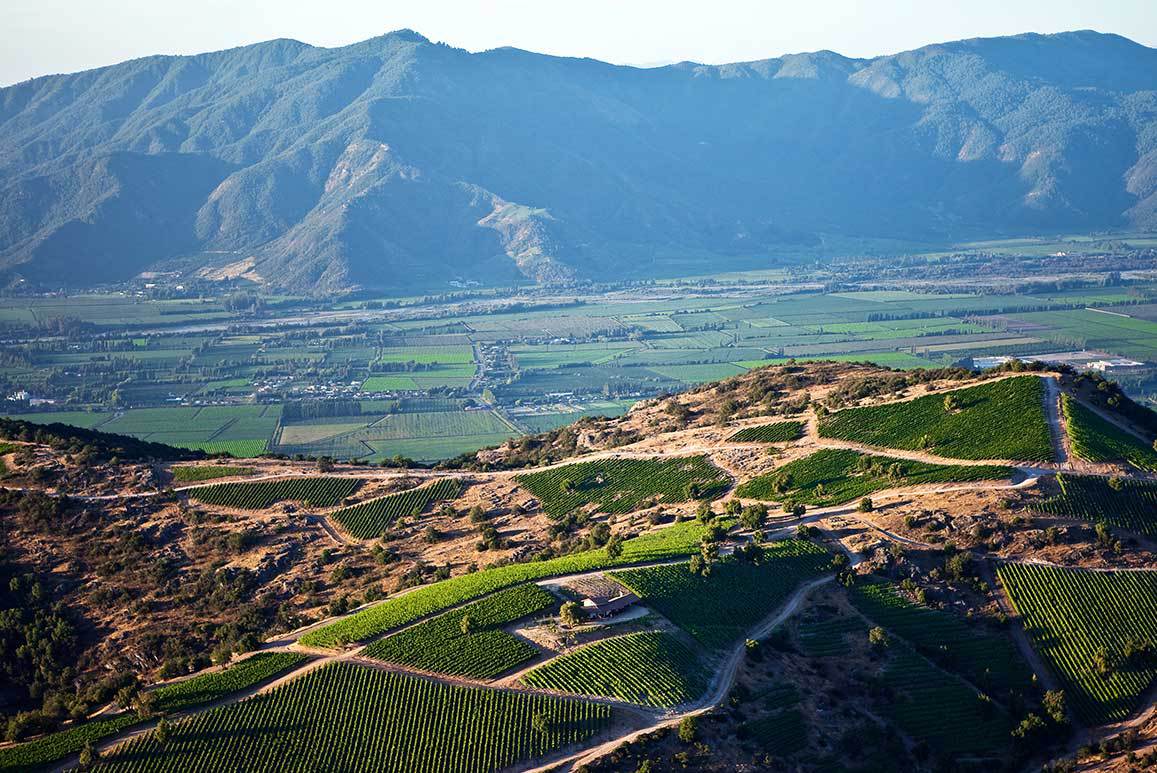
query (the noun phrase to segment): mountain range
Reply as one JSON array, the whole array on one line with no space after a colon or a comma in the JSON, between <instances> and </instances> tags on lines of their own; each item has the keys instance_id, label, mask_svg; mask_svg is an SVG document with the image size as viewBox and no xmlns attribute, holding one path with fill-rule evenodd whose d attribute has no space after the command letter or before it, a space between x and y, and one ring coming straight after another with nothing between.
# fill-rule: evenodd
<instances>
[{"instance_id":1,"label":"mountain range","mask_svg":"<svg viewBox=\"0 0 1157 773\"><path fill-rule=\"evenodd\" d=\"M405 30L332 50L285 39L195 56L155 56L75 74L47 76L0 89L0 280L48 287L96 285L170 267L215 278L244 277L278 290L323 294L358 289L405 291L447 289L451 280L487 283L652 277L767 264L836 240L905 240L940 243L981 236L1157 227L1157 51L1122 37L1088 31L958 41L867 60L824 51L715 67L687 62L650 70L504 48L473 54Z\"/></svg>"}]
</instances>

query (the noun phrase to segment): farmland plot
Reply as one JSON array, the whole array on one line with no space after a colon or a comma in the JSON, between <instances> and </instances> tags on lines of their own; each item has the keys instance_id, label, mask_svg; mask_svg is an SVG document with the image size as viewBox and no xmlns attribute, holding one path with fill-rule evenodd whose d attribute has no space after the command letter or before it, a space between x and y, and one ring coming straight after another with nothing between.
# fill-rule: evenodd
<instances>
[{"instance_id":1,"label":"farmland plot","mask_svg":"<svg viewBox=\"0 0 1157 773\"><path fill-rule=\"evenodd\" d=\"M852 602L858 610L875 623L907 641L923 654L950 671L957 672L982 689L1005 692L1010 690L1025 691L1032 687L1032 673L1008 637L987 633L949 613L915 605L899 594L894 586L887 583L856 584L851 593Z\"/></svg>"},{"instance_id":2,"label":"farmland plot","mask_svg":"<svg viewBox=\"0 0 1157 773\"><path fill-rule=\"evenodd\" d=\"M541 578L679 557L687 557L697 552L706 528L697 522L687 522L665 527L659 531L623 541L621 555L614 559L602 548L543 561L506 565L459 576L427 586L368 608L302 636L300 642L308 646L335 648L351 642L362 641L410 623L423 617L498 590Z\"/></svg>"},{"instance_id":3,"label":"farmland plot","mask_svg":"<svg viewBox=\"0 0 1157 773\"><path fill-rule=\"evenodd\" d=\"M612 459L583 462L534 473L517 476L517 481L540 499L545 512L554 517L560 517L576 509L593 504L600 510L611 513L628 513L640 508L644 502L654 499L670 504L721 494L729 479L702 455L678 459Z\"/></svg>"},{"instance_id":4,"label":"farmland plot","mask_svg":"<svg viewBox=\"0 0 1157 773\"><path fill-rule=\"evenodd\" d=\"M446 478L433 483L371 500L335 511L330 517L336 521L351 535L360 539L372 539L378 537L399 517L418 515L432 502L455 499L459 494L462 486L456 479Z\"/></svg>"},{"instance_id":5,"label":"farmland plot","mask_svg":"<svg viewBox=\"0 0 1157 773\"><path fill-rule=\"evenodd\" d=\"M637 704L661 708L669 708L692 701L707 689L708 673L700 657L671 634L660 632L643 632L601 640L556 658L526 674L521 680L529 686L588 696L613 698Z\"/></svg>"},{"instance_id":6,"label":"farmland plot","mask_svg":"<svg viewBox=\"0 0 1157 773\"><path fill-rule=\"evenodd\" d=\"M614 573L614 577L641 597L647 605L687 632L709 649L720 649L732 643L783 603L798 585L823 573L830 565L831 556L825 549L810 542L791 540L766 545L764 558L757 564L730 558L717 563L708 576L693 574L687 564L665 565L624 570Z\"/></svg>"},{"instance_id":7,"label":"farmland plot","mask_svg":"<svg viewBox=\"0 0 1157 773\"><path fill-rule=\"evenodd\" d=\"M1124 461L1142 470L1157 471L1157 451L1129 433L1117 427L1068 395L1062 395L1062 405L1074 455L1085 460L1095 462L1113 462Z\"/></svg>"},{"instance_id":8,"label":"farmland plot","mask_svg":"<svg viewBox=\"0 0 1157 773\"><path fill-rule=\"evenodd\" d=\"M767 474L753 478L737 487L738 496L771 501L788 501L821 506L841 504L886 489L925 484L1007 479L1015 472L1012 468L987 465L939 465L866 454L844 449L823 449L804 458L795 460Z\"/></svg>"},{"instance_id":9,"label":"farmland plot","mask_svg":"<svg viewBox=\"0 0 1157 773\"><path fill-rule=\"evenodd\" d=\"M796 421L783 421L769 424L747 427L733 434L728 440L732 442L749 442L768 443L789 442L802 437L804 430L804 422Z\"/></svg>"},{"instance_id":10,"label":"farmland plot","mask_svg":"<svg viewBox=\"0 0 1157 773\"><path fill-rule=\"evenodd\" d=\"M1032 461L1053 461L1053 449L1044 408L1044 383L1038 376L1020 376L946 392L937 392L906 402L842 409L820 419L819 430L821 436L863 443L879 447L929 451L945 457L974 460L997 459ZM956 403L956 408L945 403L949 394Z\"/></svg>"},{"instance_id":11,"label":"farmland plot","mask_svg":"<svg viewBox=\"0 0 1157 773\"><path fill-rule=\"evenodd\" d=\"M359 479L340 477L304 477L261 481L222 483L188 490L191 497L203 503L248 510L261 510L283 501L299 501L311 507L329 507L340 504L342 500L356 492L363 482Z\"/></svg>"},{"instance_id":12,"label":"farmland plot","mask_svg":"<svg viewBox=\"0 0 1157 773\"><path fill-rule=\"evenodd\" d=\"M1157 639L1157 571L1087 571L1040 565L1010 563L1001 566L997 572L1036 647L1063 684L1070 706L1085 723L1096 725L1124 719L1136 708L1139 698L1157 676L1157 665L1152 648Z\"/></svg>"},{"instance_id":13,"label":"farmland plot","mask_svg":"<svg viewBox=\"0 0 1157 773\"><path fill-rule=\"evenodd\" d=\"M173 771L234 769L241 759L247 771L412 771L422 773L497 771L525 760L542 757L563 746L588 740L608 727L612 714L610 707L573 700L451 685L337 661L247 700L198 714L173 724L165 742L152 733L134 739L104 760L102 771Z\"/></svg>"},{"instance_id":14,"label":"farmland plot","mask_svg":"<svg viewBox=\"0 0 1157 773\"><path fill-rule=\"evenodd\" d=\"M897 693L891 704L891 717L903 731L918 741L923 741L944 755L976 755L998 757L1009 745L1012 721L1004 709L985 700L968 684L938 669L918 654L902 646L893 645L892 658L883 673L883 682Z\"/></svg>"},{"instance_id":15,"label":"farmland plot","mask_svg":"<svg viewBox=\"0 0 1157 773\"><path fill-rule=\"evenodd\" d=\"M1111 525L1137 532L1151 538L1157 537L1157 482L1123 478L1111 483L1109 479L1097 476L1082 476L1057 473L1056 479L1061 488L1061 493L1035 505L1036 509L1043 513L1084 519L1095 522L1105 522Z\"/></svg>"},{"instance_id":16,"label":"farmland plot","mask_svg":"<svg viewBox=\"0 0 1157 773\"><path fill-rule=\"evenodd\" d=\"M504 590L456 610L445 613L370 644L362 653L367 657L438 673L483 679L497 676L535 657L539 652L534 646L502 630L503 626L554 606L558 602L553 595L536 585L528 584ZM464 618L470 621L464 626Z\"/></svg>"}]
</instances>

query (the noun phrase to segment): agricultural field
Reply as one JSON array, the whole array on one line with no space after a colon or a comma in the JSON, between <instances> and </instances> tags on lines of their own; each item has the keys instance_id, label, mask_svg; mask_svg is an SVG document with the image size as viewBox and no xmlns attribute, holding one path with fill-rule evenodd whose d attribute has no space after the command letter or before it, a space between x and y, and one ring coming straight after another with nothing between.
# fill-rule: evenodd
<instances>
[{"instance_id":1,"label":"agricultural field","mask_svg":"<svg viewBox=\"0 0 1157 773\"><path fill-rule=\"evenodd\" d=\"M464 410L459 400L447 406L434 405L432 410L422 410L422 401L411 401L414 405L384 414L332 418L324 422L297 423L284 425L276 438L274 449L279 453L374 461L401 456L421 462L433 462L484 447L497 445L519 434L518 430L492 410Z\"/></svg>"},{"instance_id":2,"label":"agricultural field","mask_svg":"<svg viewBox=\"0 0 1157 773\"><path fill-rule=\"evenodd\" d=\"M1039 512L1053 515L1078 518L1094 522L1103 522L1153 538L1157 538L1157 482L1122 478L1113 480L1097 476L1082 476L1059 473L1056 477L1061 493L1033 505Z\"/></svg>"},{"instance_id":3,"label":"agricultural field","mask_svg":"<svg viewBox=\"0 0 1157 773\"><path fill-rule=\"evenodd\" d=\"M504 590L455 610L440 615L370 644L360 654L371 658L435 673L482 679L493 678L537 656L538 650L526 641L502 630L503 626L558 605L558 601L552 594L536 585L526 584Z\"/></svg>"},{"instance_id":4,"label":"agricultural field","mask_svg":"<svg viewBox=\"0 0 1157 773\"><path fill-rule=\"evenodd\" d=\"M302 645L325 648L337 648L352 642L363 641L395 629L442 610L518 584L549 577L660 560L688 557L699 551L699 543L707 528L697 522L686 522L623 541L621 554L614 559L602 548L541 561L501 566L459 576L423 587L373 606L306 634L299 640Z\"/></svg>"},{"instance_id":5,"label":"agricultural field","mask_svg":"<svg viewBox=\"0 0 1157 773\"><path fill-rule=\"evenodd\" d=\"M1069 705L1083 722L1093 725L1122 720L1131 714L1157 674L1152 646L1157 639L1157 571L1092 571L1019 563L1008 563L1000 566L997 573L1036 648L1063 684Z\"/></svg>"},{"instance_id":6,"label":"agricultural field","mask_svg":"<svg viewBox=\"0 0 1157 773\"><path fill-rule=\"evenodd\" d=\"M901 645L892 644L890 659L882 674L882 683L895 692L896 696L891 703L890 716L904 732L946 756L977 756L999 758L1009 746L1013 722L1005 710L980 696L973 687L937 668L921 656Z\"/></svg>"},{"instance_id":7,"label":"agricultural field","mask_svg":"<svg viewBox=\"0 0 1157 773\"><path fill-rule=\"evenodd\" d=\"M728 440L732 442L745 442L768 443L790 442L803 436L805 423L798 421L782 421L773 423L744 428L731 436Z\"/></svg>"},{"instance_id":8,"label":"agricultural field","mask_svg":"<svg viewBox=\"0 0 1157 773\"><path fill-rule=\"evenodd\" d=\"M818 506L842 504L887 489L935 483L959 483L975 481L1008 479L1015 473L1014 468L992 465L939 465L866 454L844 449L822 449L812 454L793 461L765 475L755 477L737 487L737 496L768 501L787 501Z\"/></svg>"},{"instance_id":9,"label":"agricultural field","mask_svg":"<svg viewBox=\"0 0 1157 773\"><path fill-rule=\"evenodd\" d=\"M808 738L808 727L801 712L794 707L743 723L736 732L743 741L756 745L761 751L774 757L789 757L807 746Z\"/></svg>"},{"instance_id":10,"label":"agricultural field","mask_svg":"<svg viewBox=\"0 0 1157 773\"><path fill-rule=\"evenodd\" d=\"M614 572L614 578L641 597L644 603L690 634L706 648L714 650L728 646L782 604L799 585L820 575L830 567L831 555L823 548L807 541L791 540L765 545L763 558L757 564L730 558L719 561L707 576L693 573L687 564L670 564Z\"/></svg>"},{"instance_id":11,"label":"agricultural field","mask_svg":"<svg viewBox=\"0 0 1157 773\"><path fill-rule=\"evenodd\" d=\"M1022 376L994 381L976 386L931 394L908 401L867 407L848 408L828 414L819 421L820 436L862 443L878 447L928 451L944 457L973 460L1002 459L1025 461L1052 461L1054 454L1044 407L1045 387L1040 377ZM945 402L950 394L957 405L951 406Z\"/></svg>"},{"instance_id":12,"label":"agricultural field","mask_svg":"<svg viewBox=\"0 0 1157 773\"><path fill-rule=\"evenodd\" d=\"M626 513L640 508L643 502L653 500L670 504L701 498L715 498L730 484L728 477L701 455L677 459L611 459L577 463L536 473L517 475L518 482L540 500L545 511L553 517L560 517L591 504L601 511L612 513Z\"/></svg>"},{"instance_id":13,"label":"agricultural field","mask_svg":"<svg viewBox=\"0 0 1157 773\"><path fill-rule=\"evenodd\" d=\"M211 702L262 683L303 663L307 658L297 653L278 652L256 654L223 670L199 675L169 684L153 690L155 711L170 713ZM128 711L117 715L87 721L66 730L48 734L32 741L0 749L0 771L24 771L61 760L80 751L86 745L117 734L146 720L134 712Z\"/></svg>"},{"instance_id":14,"label":"agricultural field","mask_svg":"<svg viewBox=\"0 0 1157 773\"><path fill-rule=\"evenodd\" d=\"M202 503L246 510L264 510L279 502L288 501L300 502L310 507L330 507L338 505L346 498L353 495L364 482L356 478L316 476L288 478L247 482L235 482L215 484L189 489L189 496Z\"/></svg>"},{"instance_id":15,"label":"agricultural field","mask_svg":"<svg viewBox=\"0 0 1157 773\"><path fill-rule=\"evenodd\" d=\"M421 514L431 502L451 500L459 495L462 486L458 480L446 478L433 483L371 500L335 511L329 516L352 536L359 539L373 539L379 537L397 518Z\"/></svg>"},{"instance_id":16,"label":"agricultural field","mask_svg":"<svg viewBox=\"0 0 1157 773\"><path fill-rule=\"evenodd\" d=\"M172 471L173 481L178 482L197 482L219 478L251 475L254 469L250 467L227 465L191 465L175 467Z\"/></svg>"},{"instance_id":17,"label":"agricultural field","mask_svg":"<svg viewBox=\"0 0 1157 773\"><path fill-rule=\"evenodd\" d=\"M882 582L858 583L851 591L852 603L864 616L906 641L922 654L946 669L960 674L973 684L999 697L1011 691L1022 693L1032 689L1033 675L1008 636L986 632L977 625L968 623L951 613L918 606L904 598L893 585Z\"/></svg>"},{"instance_id":18,"label":"agricultural field","mask_svg":"<svg viewBox=\"0 0 1157 773\"><path fill-rule=\"evenodd\" d=\"M1074 456L1093 462L1127 462L1137 468L1147 471L1157 471L1157 449L1116 426L1068 395L1062 395L1062 406Z\"/></svg>"},{"instance_id":19,"label":"agricultural field","mask_svg":"<svg viewBox=\"0 0 1157 773\"><path fill-rule=\"evenodd\" d=\"M261 771L320 770L377 771L381 769L415 771L498 771L525 760L543 757L564 746L593 738L607 727L613 714L608 706L544 696L450 685L337 661L258 696L173 723L167 740L161 741L154 732L132 740L102 761L102 771L158 771L223 770L244 759L246 770Z\"/></svg>"},{"instance_id":20,"label":"agricultural field","mask_svg":"<svg viewBox=\"0 0 1157 773\"><path fill-rule=\"evenodd\" d=\"M240 405L236 406L209 406L202 408L146 408L129 410L115 414L112 418L96 427L100 431L129 435L144 440L215 453L231 453L238 457L255 456L265 451L279 420L280 405Z\"/></svg>"},{"instance_id":21,"label":"agricultural field","mask_svg":"<svg viewBox=\"0 0 1157 773\"><path fill-rule=\"evenodd\" d=\"M695 701L707 688L708 674L701 657L668 632L641 632L601 640L564 654L525 674L521 680L528 686L585 696L610 698L657 708L670 708Z\"/></svg>"},{"instance_id":22,"label":"agricultural field","mask_svg":"<svg viewBox=\"0 0 1157 773\"><path fill-rule=\"evenodd\" d=\"M292 652L259 652L224 669L199 675L163 686L153 691L154 705L155 710L164 713L171 713L193 706L205 704L262 683L307 661L306 655Z\"/></svg>"}]
</instances>

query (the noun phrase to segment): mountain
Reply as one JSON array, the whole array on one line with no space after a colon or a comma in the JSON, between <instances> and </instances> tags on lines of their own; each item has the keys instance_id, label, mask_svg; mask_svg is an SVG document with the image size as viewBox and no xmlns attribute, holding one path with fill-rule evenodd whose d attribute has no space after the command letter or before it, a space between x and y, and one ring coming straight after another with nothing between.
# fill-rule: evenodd
<instances>
[{"instance_id":1,"label":"mountain","mask_svg":"<svg viewBox=\"0 0 1157 773\"><path fill-rule=\"evenodd\" d=\"M1157 226L1157 51L1118 36L1088 32L966 40L873 59L850 59L828 51L720 66L685 63L648 70L504 49L472 54L402 30L343 48L323 49L287 39L189 57L152 57L76 74L48 76L0 89L0 274L42 285L84 285L130 277L148 268L175 266L216 276L244 276L278 289L321 293L357 288L420 290L446 288L452 279L484 282L640 277L769 264L780 256L838 239L956 240L968 237Z\"/></svg>"}]
</instances>

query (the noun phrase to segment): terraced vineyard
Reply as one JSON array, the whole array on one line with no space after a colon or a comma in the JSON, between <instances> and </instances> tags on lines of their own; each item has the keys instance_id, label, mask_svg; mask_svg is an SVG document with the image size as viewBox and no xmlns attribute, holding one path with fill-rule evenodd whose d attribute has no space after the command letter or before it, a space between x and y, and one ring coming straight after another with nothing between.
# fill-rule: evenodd
<instances>
[{"instance_id":1,"label":"terraced vineyard","mask_svg":"<svg viewBox=\"0 0 1157 773\"><path fill-rule=\"evenodd\" d=\"M1035 509L1043 513L1098 522L1102 521L1114 526L1134 531L1152 538L1157 538L1157 482L1122 478L1113 483L1107 478L1096 476L1082 476L1057 473L1056 479L1061 488L1061 493L1035 505Z\"/></svg>"},{"instance_id":2,"label":"terraced vineyard","mask_svg":"<svg viewBox=\"0 0 1157 773\"><path fill-rule=\"evenodd\" d=\"M217 465L199 465L195 466L181 466L173 469L172 473L174 482L194 482L226 477L249 475L253 472L253 468L239 466Z\"/></svg>"},{"instance_id":3,"label":"terraced vineyard","mask_svg":"<svg viewBox=\"0 0 1157 773\"><path fill-rule=\"evenodd\" d=\"M361 641L405 625L423 617L498 590L541 578L679 557L686 557L698 551L705 528L697 522L684 522L623 542L621 555L612 559L603 548L543 561L508 565L459 576L427 586L368 608L305 635L299 640L303 645L334 649L350 642Z\"/></svg>"},{"instance_id":4,"label":"terraced vineyard","mask_svg":"<svg viewBox=\"0 0 1157 773\"><path fill-rule=\"evenodd\" d=\"M662 565L614 572L614 577L641 597L645 603L691 635L710 650L729 646L788 599L793 590L803 582L819 576L830 566L831 556L826 550L810 542L791 540L766 545L764 558L757 564L730 558L719 561L707 577L692 572L687 564Z\"/></svg>"},{"instance_id":5,"label":"terraced vineyard","mask_svg":"<svg viewBox=\"0 0 1157 773\"><path fill-rule=\"evenodd\" d=\"M255 654L223 670L204 674L158 688L153 693L155 709L160 712L169 713L217 700L228 695L264 682L302 663L307 659L305 655L293 652L265 652Z\"/></svg>"},{"instance_id":6,"label":"terraced vineyard","mask_svg":"<svg viewBox=\"0 0 1157 773\"><path fill-rule=\"evenodd\" d=\"M867 625L859 617L848 616L817 620L801 621L797 631L796 642L801 653L812 658L845 656L850 653L849 636L856 635L862 638L867 634Z\"/></svg>"},{"instance_id":7,"label":"terraced vineyard","mask_svg":"<svg viewBox=\"0 0 1157 773\"><path fill-rule=\"evenodd\" d=\"M1062 405L1073 452L1079 458L1094 462L1112 462L1125 461L1137 468L1148 471L1157 471L1157 451L1151 446L1099 416L1093 411L1068 395L1062 395Z\"/></svg>"},{"instance_id":8,"label":"terraced vineyard","mask_svg":"<svg viewBox=\"0 0 1157 773\"><path fill-rule=\"evenodd\" d=\"M767 474L755 477L739 486L736 492L739 496L770 501L788 501L821 506L842 504L885 489L926 484L1008 479L1015 473L1014 468L991 465L939 465L866 454L844 449L823 449L804 458L795 460Z\"/></svg>"},{"instance_id":9,"label":"terraced vineyard","mask_svg":"<svg viewBox=\"0 0 1157 773\"><path fill-rule=\"evenodd\" d=\"M28 742L5 748L0 748L0 770L4 773L25 773L30 770L38 769L77 753L88 743L95 743L119 733L143 721L138 715L130 712L106 719L96 719L65 730L52 733Z\"/></svg>"},{"instance_id":10,"label":"terraced vineyard","mask_svg":"<svg viewBox=\"0 0 1157 773\"><path fill-rule=\"evenodd\" d=\"M997 572L1039 653L1044 657L1063 684L1070 705L1084 722L1093 725L1125 719L1137 706L1139 699L1157 675L1157 664L1151 650L1157 638L1157 571L1130 571L1108 572L1075 570L1043 565L1012 563L1002 565ZM1128 652L1130 643L1142 648L1142 652Z\"/></svg>"},{"instance_id":11,"label":"terraced vineyard","mask_svg":"<svg viewBox=\"0 0 1157 773\"><path fill-rule=\"evenodd\" d=\"M155 710L168 713L215 701L227 695L255 686L305 661L305 656L295 653L259 653L224 670L202 675L161 687L153 691ZM55 762L77 753L88 743L94 743L117 734L144 721L136 712L126 712L115 716L88 721L74 727L46 735L32 741L0 750L0 771L25 771Z\"/></svg>"},{"instance_id":12,"label":"terraced vineyard","mask_svg":"<svg viewBox=\"0 0 1157 773\"><path fill-rule=\"evenodd\" d=\"M685 502L691 499L716 496L725 490L729 481L726 475L701 455L675 459L611 459L583 462L534 473L519 475L516 480L541 500L544 510L551 516L559 517L592 503L601 511L611 513L627 513L638 509L645 500L658 499L667 503Z\"/></svg>"},{"instance_id":13,"label":"terraced vineyard","mask_svg":"<svg viewBox=\"0 0 1157 773\"><path fill-rule=\"evenodd\" d=\"M819 421L820 436L857 442L879 447L928 451L944 457L975 460L998 459L1029 461L1052 461L1054 453L1044 407L1045 385L1038 376L1024 376L1004 379L966 388L934 393L904 402L844 409L827 415ZM956 407L945 405L949 394Z\"/></svg>"},{"instance_id":14,"label":"terraced vineyard","mask_svg":"<svg viewBox=\"0 0 1157 773\"><path fill-rule=\"evenodd\" d=\"M553 697L456 686L343 662L334 662L258 696L174 722L165 742L152 733L136 738L105 759L100 770L139 771L233 770L242 759L245 771L372 771L389 770L437 773L444 771L498 771L522 761L547 755L563 746L588 740L608 727L613 713L608 706Z\"/></svg>"},{"instance_id":15,"label":"terraced vineyard","mask_svg":"<svg viewBox=\"0 0 1157 773\"><path fill-rule=\"evenodd\" d=\"M908 601L888 582L856 584L851 593L852 602L858 610L872 621L905 640L923 654L946 669L958 673L982 689L994 692L1025 691L1032 687L1032 673L1008 637L988 633L950 613L918 606Z\"/></svg>"},{"instance_id":16,"label":"terraced vineyard","mask_svg":"<svg viewBox=\"0 0 1157 773\"><path fill-rule=\"evenodd\" d=\"M440 615L370 644L361 654L369 657L432 672L483 679L497 676L535 657L539 651L529 643L502 630L502 626L554 606L558 602L553 595L536 585L528 584L505 590L456 610ZM463 628L463 618L468 618L473 627L466 632Z\"/></svg>"},{"instance_id":17,"label":"terraced vineyard","mask_svg":"<svg viewBox=\"0 0 1157 773\"><path fill-rule=\"evenodd\" d=\"M983 700L970 685L939 670L921 656L901 645L892 644L891 660L883 672L883 683L898 693L891 703L891 717L903 731L918 741L922 741L944 756L978 756L999 758L1009 745L1012 722L1007 713L999 706Z\"/></svg>"},{"instance_id":18,"label":"terraced vineyard","mask_svg":"<svg viewBox=\"0 0 1157 773\"><path fill-rule=\"evenodd\" d=\"M799 421L785 421L744 428L734 434L728 440L732 442L751 442L768 443L787 442L795 440L803 436L804 432L804 423Z\"/></svg>"},{"instance_id":19,"label":"terraced vineyard","mask_svg":"<svg viewBox=\"0 0 1157 773\"><path fill-rule=\"evenodd\" d=\"M652 631L625 635L599 641L558 657L524 675L521 680L529 686L588 696L612 698L653 707L668 708L691 702L705 692L709 676L701 658L670 633Z\"/></svg>"},{"instance_id":20,"label":"terraced vineyard","mask_svg":"<svg viewBox=\"0 0 1157 773\"><path fill-rule=\"evenodd\" d=\"M432 502L456 499L460 495L461 485L457 479L445 478L433 483L364 502L360 504L338 510L331 515L352 537L363 539L373 539L378 537L399 517L418 515Z\"/></svg>"},{"instance_id":21,"label":"terraced vineyard","mask_svg":"<svg viewBox=\"0 0 1157 773\"><path fill-rule=\"evenodd\" d=\"M797 709L788 709L777 713L746 722L738 730L739 736L754 743L762 751L780 758L790 756L808 746L808 729L801 712Z\"/></svg>"},{"instance_id":22,"label":"terraced vineyard","mask_svg":"<svg viewBox=\"0 0 1157 773\"><path fill-rule=\"evenodd\" d=\"M361 479L342 477L303 477L260 481L223 483L196 488L189 491L191 497L204 503L246 510L261 510L283 501L298 501L312 507L331 507L339 504L347 497L352 495L363 483Z\"/></svg>"}]
</instances>

